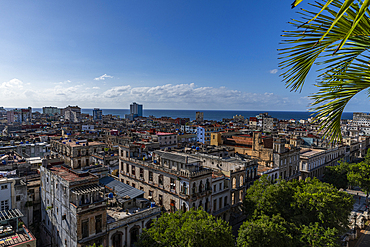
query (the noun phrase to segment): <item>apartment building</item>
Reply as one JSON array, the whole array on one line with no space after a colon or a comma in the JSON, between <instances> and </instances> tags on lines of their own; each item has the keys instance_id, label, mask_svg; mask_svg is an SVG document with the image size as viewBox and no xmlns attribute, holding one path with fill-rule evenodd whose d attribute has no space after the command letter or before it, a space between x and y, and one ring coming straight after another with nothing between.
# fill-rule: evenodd
<instances>
[{"instance_id":1,"label":"apartment building","mask_svg":"<svg viewBox=\"0 0 370 247\"><path fill-rule=\"evenodd\" d=\"M75 171L63 166L48 166L46 160L43 160L43 164L41 167L41 192L42 224L46 234L43 240L45 243L50 242L52 246L66 246L81 247L95 244L99 245L104 243L106 232L107 223L106 205L103 190L104 188L100 186L98 177L87 172L79 171Z\"/></svg>"},{"instance_id":2,"label":"apartment building","mask_svg":"<svg viewBox=\"0 0 370 247\"><path fill-rule=\"evenodd\" d=\"M74 169L80 168L91 165L93 161L91 155L98 152L103 151L106 146L104 143L98 142L89 142L86 140L78 140L65 138L61 138L57 140L51 140L51 148L52 154L58 154L62 158L63 158L65 163L70 166Z\"/></svg>"},{"instance_id":3,"label":"apartment building","mask_svg":"<svg viewBox=\"0 0 370 247\"><path fill-rule=\"evenodd\" d=\"M346 150L346 146L338 146L331 148L326 149L310 148L305 148L301 149L300 154L300 179L304 179L308 177L316 177L320 178L323 174L326 166L333 166L337 165L340 160L344 158Z\"/></svg>"},{"instance_id":4,"label":"apartment building","mask_svg":"<svg viewBox=\"0 0 370 247\"><path fill-rule=\"evenodd\" d=\"M211 138L211 133L218 132L222 129L221 128L217 126L213 125L201 125L197 127L197 141L204 144L210 144Z\"/></svg>"},{"instance_id":5,"label":"apartment building","mask_svg":"<svg viewBox=\"0 0 370 247\"><path fill-rule=\"evenodd\" d=\"M211 212L211 195L212 171L202 166L200 160L184 155L160 151L153 151L151 159L146 160L140 145L132 145L120 146L120 160L119 177L120 181L146 192L146 198L154 201L168 211L172 212L179 210L187 211L192 207L197 208L202 207L206 212Z\"/></svg>"},{"instance_id":6,"label":"apartment building","mask_svg":"<svg viewBox=\"0 0 370 247\"><path fill-rule=\"evenodd\" d=\"M139 236L145 228L149 228L154 219L158 218L161 213L161 208L152 203L143 197L144 191L134 188L111 177L104 177L99 180L100 184L106 188L111 194L112 199L108 197L107 216L107 232L106 241L104 246L114 247L129 246L134 246L134 244L139 238Z\"/></svg>"},{"instance_id":7,"label":"apartment building","mask_svg":"<svg viewBox=\"0 0 370 247\"><path fill-rule=\"evenodd\" d=\"M65 108L63 112L64 112L64 119L67 121L74 122L72 123L79 122L81 119L81 108L77 106L69 106Z\"/></svg>"},{"instance_id":8,"label":"apartment building","mask_svg":"<svg viewBox=\"0 0 370 247\"><path fill-rule=\"evenodd\" d=\"M161 150L167 149L171 149L176 148L178 143L177 134L175 133L157 132L155 134L151 136L153 141L159 143L159 146Z\"/></svg>"},{"instance_id":9,"label":"apartment building","mask_svg":"<svg viewBox=\"0 0 370 247\"><path fill-rule=\"evenodd\" d=\"M257 171L258 165L257 161L252 159L248 156L237 154L233 157L227 156L222 157L208 154L197 153L190 156L202 161L202 165L212 170L213 171L212 182L212 198L213 204L212 213L216 216L221 216L225 220L229 221L233 219L242 218L243 216L240 207L245 196L246 191L257 178Z\"/></svg>"},{"instance_id":10,"label":"apartment building","mask_svg":"<svg viewBox=\"0 0 370 247\"><path fill-rule=\"evenodd\" d=\"M22 180L22 179L15 175L8 175L5 177L0 177L0 211L4 211L13 209L17 209L23 212L28 212L26 205L28 201L27 190L27 185ZM29 224L27 215L22 214L21 219L27 225Z\"/></svg>"}]
</instances>

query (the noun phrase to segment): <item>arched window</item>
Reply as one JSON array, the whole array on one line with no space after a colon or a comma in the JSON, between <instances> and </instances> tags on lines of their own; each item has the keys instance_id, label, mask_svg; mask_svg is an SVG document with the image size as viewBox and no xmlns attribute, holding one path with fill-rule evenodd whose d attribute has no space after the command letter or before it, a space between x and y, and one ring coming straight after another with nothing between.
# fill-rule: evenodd
<instances>
[{"instance_id":1,"label":"arched window","mask_svg":"<svg viewBox=\"0 0 370 247\"><path fill-rule=\"evenodd\" d=\"M242 175L240 177L240 186L243 186L244 184L244 179Z\"/></svg>"},{"instance_id":2,"label":"arched window","mask_svg":"<svg viewBox=\"0 0 370 247\"><path fill-rule=\"evenodd\" d=\"M130 229L130 231L131 245L132 245L138 241L139 239L140 230L140 226L136 225Z\"/></svg>"},{"instance_id":3,"label":"arched window","mask_svg":"<svg viewBox=\"0 0 370 247\"><path fill-rule=\"evenodd\" d=\"M196 192L196 184L194 181L192 188L192 194L195 194Z\"/></svg>"},{"instance_id":4,"label":"arched window","mask_svg":"<svg viewBox=\"0 0 370 247\"><path fill-rule=\"evenodd\" d=\"M183 182L183 193L186 194L187 194L187 186L185 182Z\"/></svg>"},{"instance_id":5,"label":"arched window","mask_svg":"<svg viewBox=\"0 0 370 247\"><path fill-rule=\"evenodd\" d=\"M232 188L235 189L236 187L236 179L234 176L232 180L233 181L232 184Z\"/></svg>"},{"instance_id":6,"label":"arched window","mask_svg":"<svg viewBox=\"0 0 370 247\"><path fill-rule=\"evenodd\" d=\"M206 181L206 188L204 189L209 190L210 188L210 184L208 178Z\"/></svg>"},{"instance_id":7,"label":"arched window","mask_svg":"<svg viewBox=\"0 0 370 247\"><path fill-rule=\"evenodd\" d=\"M117 232L113 235L112 235L111 239L112 241L113 247L121 247L122 245L122 239L123 233L121 232Z\"/></svg>"},{"instance_id":8,"label":"arched window","mask_svg":"<svg viewBox=\"0 0 370 247\"><path fill-rule=\"evenodd\" d=\"M200 182L198 191L201 192L203 191L203 184L202 179Z\"/></svg>"}]
</instances>

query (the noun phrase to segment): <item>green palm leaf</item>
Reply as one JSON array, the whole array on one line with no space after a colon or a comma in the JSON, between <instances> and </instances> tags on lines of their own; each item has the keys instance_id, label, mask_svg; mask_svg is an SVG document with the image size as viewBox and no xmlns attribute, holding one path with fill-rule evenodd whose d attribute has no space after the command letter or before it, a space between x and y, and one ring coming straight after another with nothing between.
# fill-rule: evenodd
<instances>
[{"instance_id":1,"label":"green palm leaf","mask_svg":"<svg viewBox=\"0 0 370 247\"><path fill-rule=\"evenodd\" d=\"M349 0L327 1L325 5L317 2L311 5L319 11L300 10L301 20L292 20L291 24L299 29L291 31L284 31L282 44L283 48L279 49L279 67L284 71L281 75L287 86L293 91L301 91L308 74L315 64L320 73L318 86L320 90L310 98L314 101L311 111L316 112L316 120L321 122L321 128L325 136L336 142L341 139L340 122L342 113L348 101L358 93L368 88L370 82L366 76L368 72L370 60L368 54L370 46L370 22L369 3L365 0L361 5Z\"/></svg>"}]
</instances>

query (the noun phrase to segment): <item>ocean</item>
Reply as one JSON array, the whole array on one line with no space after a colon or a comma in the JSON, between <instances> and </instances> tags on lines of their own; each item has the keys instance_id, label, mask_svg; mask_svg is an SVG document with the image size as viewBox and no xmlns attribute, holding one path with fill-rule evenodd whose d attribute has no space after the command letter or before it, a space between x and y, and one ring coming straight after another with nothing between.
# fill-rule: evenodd
<instances>
[{"instance_id":1,"label":"ocean","mask_svg":"<svg viewBox=\"0 0 370 247\"><path fill-rule=\"evenodd\" d=\"M245 117L245 118L254 117L260 113L267 112L272 117L282 120L296 119L297 120L304 119L308 119L312 114L311 112L299 111L257 111L227 110L203 110L205 120L211 120L222 121L223 118L232 118L236 115L241 115ZM190 118L190 120L195 120L195 115L198 110L165 110L143 109L143 114L145 117L152 116L159 118L164 116L174 118L180 117L181 118ZM104 115L112 114L113 115L117 115L124 119L124 114L129 114L129 109L102 109ZM351 112L344 112L341 119L352 119L353 113ZM92 114L93 109L81 109L82 113L93 115ZM42 112L42 108L33 108L34 113L36 111Z\"/></svg>"}]
</instances>

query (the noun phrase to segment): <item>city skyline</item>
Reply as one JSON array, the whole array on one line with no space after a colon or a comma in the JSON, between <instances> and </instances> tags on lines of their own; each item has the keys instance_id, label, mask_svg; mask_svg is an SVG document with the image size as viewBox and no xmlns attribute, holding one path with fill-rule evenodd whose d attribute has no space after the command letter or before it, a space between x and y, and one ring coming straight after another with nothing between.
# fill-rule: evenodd
<instances>
[{"instance_id":1,"label":"city skyline","mask_svg":"<svg viewBox=\"0 0 370 247\"><path fill-rule=\"evenodd\" d=\"M110 3L96 1L92 2L83 1L79 2L67 1L60 3L42 1L35 3L24 1L17 2L5 1L0 3L4 13L0 18L0 29L4 35L0 38L0 87L1 105L7 108L31 106L33 107L78 105L83 108L91 108L118 109L127 108L131 102L139 102L150 109L228 110L301 111L308 109L308 96L317 89L313 86L315 74L309 75L309 80L301 93L291 93L280 80L278 65L278 50L282 32L293 28L286 23L295 16L295 10L290 10L290 2L273 2L268 5L258 2L251 3L243 2L232 3L220 1L205 2L189 1L185 2L151 1L122 2ZM368 101L365 93L351 100L345 112L367 111Z\"/></svg>"}]
</instances>

